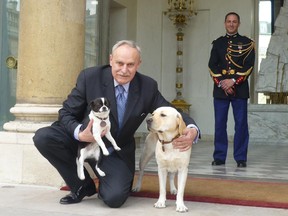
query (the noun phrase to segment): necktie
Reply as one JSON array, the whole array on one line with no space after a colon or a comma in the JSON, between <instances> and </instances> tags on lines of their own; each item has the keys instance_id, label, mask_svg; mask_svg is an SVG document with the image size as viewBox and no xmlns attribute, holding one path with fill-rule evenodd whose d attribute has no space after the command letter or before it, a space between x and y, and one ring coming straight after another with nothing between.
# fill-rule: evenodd
<instances>
[{"instance_id":1,"label":"necktie","mask_svg":"<svg viewBox=\"0 0 288 216\"><path fill-rule=\"evenodd\" d=\"M124 87L122 85L118 85L116 88L118 93L117 96L117 105L118 119L120 129L122 127L122 123L125 111L126 99L124 93Z\"/></svg>"}]
</instances>

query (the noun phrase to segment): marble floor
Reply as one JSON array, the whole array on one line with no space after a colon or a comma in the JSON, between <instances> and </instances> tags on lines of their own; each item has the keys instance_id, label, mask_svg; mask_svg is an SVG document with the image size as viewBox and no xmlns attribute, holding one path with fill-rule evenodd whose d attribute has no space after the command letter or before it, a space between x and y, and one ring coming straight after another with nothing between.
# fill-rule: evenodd
<instances>
[{"instance_id":1,"label":"marble floor","mask_svg":"<svg viewBox=\"0 0 288 216\"><path fill-rule=\"evenodd\" d=\"M33 216L35 215L52 216L109 215L131 215L146 216L147 214L154 215L181 215L175 211L175 204L173 200L167 200L167 207L163 209L157 209L153 207L153 203L155 203L157 199L134 197L130 197L121 209L110 209L97 199L97 195L84 199L81 203L72 205L63 205L59 204L59 199L68 193L65 191L60 191L59 188L49 188L32 186L4 184L0 184L0 216ZM213 143L201 141L194 145L191 158L189 174L195 176L201 176L217 178L252 179L262 181L273 181L288 182L288 166L287 161L288 147L284 146L250 144L249 148L248 167L244 168L236 168L236 164L232 158L232 147L229 148L229 155L225 166L211 166L213 147ZM184 202L189 209L189 212L182 215L207 216L253 216L257 215L266 216L284 216L288 215L288 209L251 207L247 206L229 205L211 203L195 202L187 202ZM157 168L154 158L149 163L146 170L156 172ZM141 152L140 146L137 150L137 162Z\"/></svg>"},{"instance_id":2,"label":"marble floor","mask_svg":"<svg viewBox=\"0 0 288 216\"><path fill-rule=\"evenodd\" d=\"M245 168L238 168L233 158L233 145L229 144L227 160L226 161L226 165L216 166L210 166L213 159L212 155L214 147L212 142L200 141L198 143L193 145L192 153L189 168L189 174L195 176L201 176L217 178L250 179L262 181L267 181L288 182L288 162L287 164L288 147L280 144L278 146L265 144L262 145L250 143L249 145L247 167ZM147 171L157 171L157 167L155 159L154 157L148 164L146 168ZM142 150L142 149L141 145L137 150L137 164ZM135 166L138 167L138 164Z\"/></svg>"},{"instance_id":3,"label":"marble floor","mask_svg":"<svg viewBox=\"0 0 288 216\"><path fill-rule=\"evenodd\" d=\"M59 199L68 193L65 191L60 191L59 188L49 188L32 186L4 184L0 184L0 216L29 216L39 215L46 216L54 216L107 215L130 216L128 215L146 216L147 214L154 215L181 215L175 211L175 204L173 200L167 200L167 207L163 209L157 209L153 207L153 203L155 203L157 199L134 197L130 197L121 209L110 209L97 199L97 195L84 199L81 203L72 205L63 205L59 204ZM201 141L194 145L189 168L189 174L195 176L225 178L248 179L255 179L263 181L275 181L288 182L288 164L286 163L288 152L288 148L284 146L262 145L256 145L250 144L248 158L248 167L244 168L236 168L236 164L232 158L232 147L229 148L229 155L225 166L211 166L213 147L213 143ZM276 208L264 208L210 203L196 202L189 202L185 202L190 211L183 215L206 216L253 216L257 215L266 216L288 216L288 210ZM147 171L156 171L157 169L155 158L147 165ZM136 156L138 161L142 149L138 147Z\"/></svg>"},{"instance_id":4,"label":"marble floor","mask_svg":"<svg viewBox=\"0 0 288 216\"><path fill-rule=\"evenodd\" d=\"M268 208L229 205L198 202L185 202L185 203L189 210L187 213L179 213L175 211L175 201L167 199L166 208L157 209L152 206L157 201L156 199L135 197L129 197L126 203L120 208L110 208L97 198L97 195L84 199L81 203L70 205L63 205L59 204L59 199L68 193L65 191L61 191L57 188L51 188L22 185L9 185L0 183L0 216L83 216L108 216L112 215L123 216L137 215L138 216L147 216L147 214L155 216L161 216L165 215L174 216L184 215L195 216L253 216L257 215L266 216L288 216L288 210L284 209Z\"/></svg>"}]
</instances>

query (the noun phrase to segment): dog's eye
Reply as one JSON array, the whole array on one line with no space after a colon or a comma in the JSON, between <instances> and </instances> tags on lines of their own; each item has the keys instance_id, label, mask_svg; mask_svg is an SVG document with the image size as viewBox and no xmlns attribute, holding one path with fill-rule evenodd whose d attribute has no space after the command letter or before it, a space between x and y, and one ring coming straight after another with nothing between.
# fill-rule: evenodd
<instances>
[{"instance_id":1,"label":"dog's eye","mask_svg":"<svg viewBox=\"0 0 288 216\"><path fill-rule=\"evenodd\" d=\"M162 113L161 116L162 117L166 117L166 115Z\"/></svg>"}]
</instances>

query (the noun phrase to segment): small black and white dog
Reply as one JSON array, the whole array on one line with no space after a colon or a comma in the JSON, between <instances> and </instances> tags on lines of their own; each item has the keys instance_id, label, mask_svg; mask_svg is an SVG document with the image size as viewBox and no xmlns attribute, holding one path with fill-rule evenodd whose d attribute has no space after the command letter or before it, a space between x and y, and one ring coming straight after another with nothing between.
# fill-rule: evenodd
<instances>
[{"instance_id":1,"label":"small black and white dog","mask_svg":"<svg viewBox=\"0 0 288 216\"><path fill-rule=\"evenodd\" d=\"M104 155L110 155L101 137L101 134L105 129L106 131L105 137L110 141L116 151L121 150L116 143L114 139L111 134L110 130L111 124L109 118L110 108L110 104L107 98L102 97L94 100L90 102L91 111L88 118L93 119L92 133L96 142L83 145L83 146L79 145L78 150L78 155L76 159L78 177L82 180L86 179L85 178L84 171L84 163L85 159L92 158L96 160L96 165L95 167L100 176L105 176L105 173L98 167L98 163L100 155L100 147Z\"/></svg>"}]
</instances>

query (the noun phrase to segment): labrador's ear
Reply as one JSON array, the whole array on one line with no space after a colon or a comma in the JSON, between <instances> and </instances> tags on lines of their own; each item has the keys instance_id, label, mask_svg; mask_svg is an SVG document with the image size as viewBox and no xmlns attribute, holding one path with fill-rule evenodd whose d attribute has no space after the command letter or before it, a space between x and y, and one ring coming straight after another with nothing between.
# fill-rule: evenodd
<instances>
[{"instance_id":1,"label":"labrador's ear","mask_svg":"<svg viewBox=\"0 0 288 216\"><path fill-rule=\"evenodd\" d=\"M181 114L179 112L177 115L178 126L179 134L182 135L184 130L186 127L186 126L185 122L184 122Z\"/></svg>"}]
</instances>

